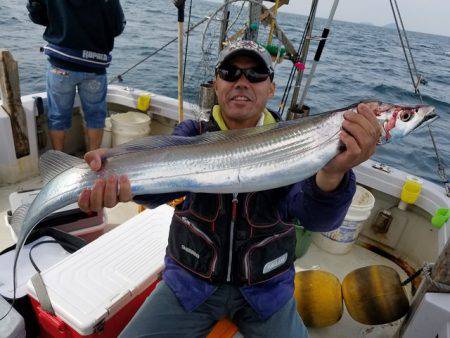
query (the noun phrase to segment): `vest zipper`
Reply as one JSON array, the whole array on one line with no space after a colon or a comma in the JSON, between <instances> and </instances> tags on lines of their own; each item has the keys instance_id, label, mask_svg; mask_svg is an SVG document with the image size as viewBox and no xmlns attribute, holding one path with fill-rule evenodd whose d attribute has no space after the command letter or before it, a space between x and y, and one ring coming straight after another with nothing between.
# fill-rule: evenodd
<instances>
[{"instance_id":1,"label":"vest zipper","mask_svg":"<svg viewBox=\"0 0 450 338\"><path fill-rule=\"evenodd\" d=\"M231 280L232 260L233 256L233 248L234 234L234 230L235 222L237 214L237 207L238 201L237 197L238 195L237 193L233 193L232 206L232 214L230 226L229 247L229 256L228 263L227 278L227 282L230 282Z\"/></svg>"}]
</instances>

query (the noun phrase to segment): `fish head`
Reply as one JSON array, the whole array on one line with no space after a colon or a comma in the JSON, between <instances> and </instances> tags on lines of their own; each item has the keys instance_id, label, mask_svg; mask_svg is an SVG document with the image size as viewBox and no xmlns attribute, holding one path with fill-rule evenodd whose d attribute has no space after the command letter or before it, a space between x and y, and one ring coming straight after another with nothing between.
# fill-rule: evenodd
<instances>
[{"instance_id":1,"label":"fish head","mask_svg":"<svg viewBox=\"0 0 450 338\"><path fill-rule=\"evenodd\" d=\"M382 128L382 135L379 143L387 143L404 137L416 129L425 122L437 117L434 107L429 105L422 105L412 106L378 103L373 110Z\"/></svg>"}]
</instances>

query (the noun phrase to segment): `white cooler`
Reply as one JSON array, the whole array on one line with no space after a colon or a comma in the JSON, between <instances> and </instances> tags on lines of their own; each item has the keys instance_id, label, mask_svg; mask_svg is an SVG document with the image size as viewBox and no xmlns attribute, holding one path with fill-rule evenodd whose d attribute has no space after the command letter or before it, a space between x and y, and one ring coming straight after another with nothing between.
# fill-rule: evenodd
<instances>
[{"instance_id":1,"label":"white cooler","mask_svg":"<svg viewBox=\"0 0 450 338\"><path fill-rule=\"evenodd\" d=\"M89 242L97 238L103 234L106 227L107 221L106 216L103 210L100 212L89 215L80 210L76 202L54 212L39 223L44 223L58 230L80 237ZM6 219L6 224L10 227L12 239L17 242L17 229L13 229L11 225L12 214L16 211L16 209L25 204L31 204L41 190L37 189L28 191L11 193L9 197L10 207L10 211L5 215Z\"/></svg>"},{"instance_id":2,"label":"white cooler","mask_svg":"<svg viewBox=\"0 0 450 338\"><path fill-rule=\"evenodd\" d=\"M170 224L174 209L166 204L152 210L146 210L89 244L50 268L42 272L42 277L56 315L53 316L41 309L31 282L26 285L40 324L42 337L116 337L128 322L148 295L156 285L160 272L162 271Z\"/></svg>"}]
</instances>

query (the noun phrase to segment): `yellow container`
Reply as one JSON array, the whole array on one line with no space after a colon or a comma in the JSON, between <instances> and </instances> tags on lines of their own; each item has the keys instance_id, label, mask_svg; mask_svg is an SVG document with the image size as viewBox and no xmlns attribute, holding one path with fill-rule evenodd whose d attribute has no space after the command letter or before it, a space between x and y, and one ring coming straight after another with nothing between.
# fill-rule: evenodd
<instances>
[{"instance_id":1,"label":"yellow container","mask_svg":"<svg viewBox=\"0 0 450 338\"><path fill-rule=\"evenodd\" d=\"M310 270L295 273L294 286L295 284L294 296L297 302L297 309L304 323L308 327L314 327L319 328L333 325L339 321L343 313L343 303L341 285L337 277L329 272L317 270Z\"/></svg>"},{"instance_id":2,"label":"yellow container","mask_svg":"<svg viewBox=\"0 0 450 338\"><path fill-rule=\"evenodd\" d=\"M422 181L418 178L410 176L408 176L403 186L400 198L402 202L409 204L411 204L415 203L420 194L422 187Z\"/></svg>"},{"instance_id":3,"label":"yellow container","mask_svg":"<svg viewBox=\"0 0 450 338\"><path fill-rule=\"evenodd\" d=\"M140 110L141 111L146 112L149 108L151 100L151 98L150 94L143 94L139 96L137 100L137 104L136 108Z\"/></svg>"}]
</instances>

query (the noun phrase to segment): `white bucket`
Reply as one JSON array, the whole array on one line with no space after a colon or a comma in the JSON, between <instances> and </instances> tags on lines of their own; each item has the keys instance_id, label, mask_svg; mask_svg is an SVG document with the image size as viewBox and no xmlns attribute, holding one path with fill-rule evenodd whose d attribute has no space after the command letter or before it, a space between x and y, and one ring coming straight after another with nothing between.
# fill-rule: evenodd
<instances>
[{"instance_id":1,"label":"white bucket","mask_svg":"<svg viewBox=\"0 0 450 338\"><path fill-rule=\"evenodd\" d=\"M123 143L149 135L150 131L150 125L151 119L147 114L136 112L131 111L129 112L120 114L116 114L111 117L112 123L112 139L113 147Z\"/></svg>"},{"instance_id":2,"label":"white bucket","mask_svg":"<svg viewBox=\"0 0 450 338\"><path fill-rule=\"evenodd\" d=\"M102 139L100 147L103 148L111 148L112 144L112 125L111 118L106 116L105 121L105 125L103 131ZM88 147L89 143L89 138L87 132L87 127L84 118L82 122L83 126L84 138L86 147Z\"/></svg>"},{"instance_id":3,"label":"white bucket","mask_svg":"<svg viewBox=\"0 0 450 338\"><path fill-rule=\"evenodd\" d=\"M102 140L101 144L101 148L111 148L112 144L112 124L111 117L107 117L105 120L105 126L103 132Z\"/></svg>"},{"instance_id":4,"label":"white bucket","mask_svg":"<svg viewBox=\"0 0 450 338\"><path fill-rule=\"evenodd\" d=\"M313 234L312 239L315 244L326 251L335 254L344 254L350 251L362 228L364 221L368 219L375 202L374 196L366 189L360 186L356 186L356 191L349 209L341 226L335 230L329 232L315 233Z\"/></svg>"}]
</instances>

